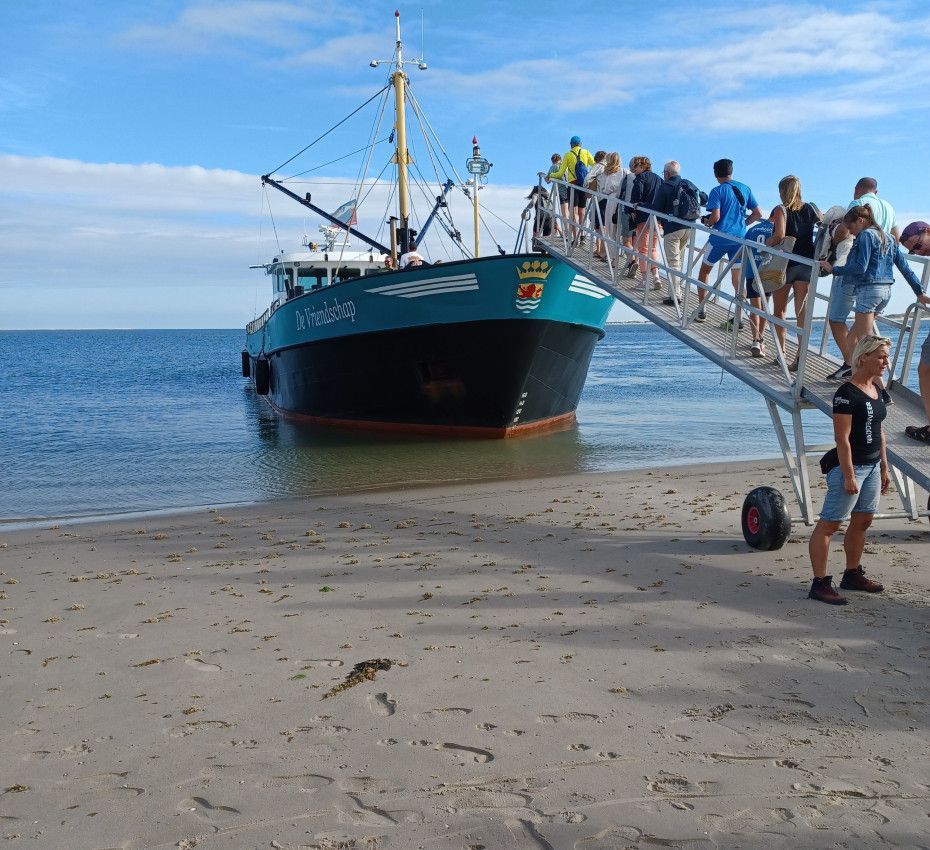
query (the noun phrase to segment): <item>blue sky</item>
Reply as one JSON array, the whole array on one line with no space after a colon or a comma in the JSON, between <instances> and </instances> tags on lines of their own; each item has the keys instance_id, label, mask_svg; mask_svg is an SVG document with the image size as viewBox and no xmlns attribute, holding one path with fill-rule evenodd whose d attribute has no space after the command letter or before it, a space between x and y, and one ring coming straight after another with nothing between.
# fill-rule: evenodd
<instances>
[{"instance_id":1,"label":"blue sky","mask_svg":"<svg viewBox=\"0 0 930 850\"><path fill-rule=\"evenodd\" d=\"M271 287L249 265L268 259L275 245L257 176L278 165L379 89L386 71L368 68L370 58L388 58L393 45L393 4L362 2L149 0L145 2L0 2L0 328L63 327L239 327L267 304ZM656 164L676 157L686 175L708 190L713 160L728 155L767 211L777 199L777 181L788 172L801 177L806 197L823 208L848 202L857 177L873 175L902 222L930 217L927 181L930 7L922 3L714 3L696 16L693 3L618 2L579 18L565 2L435 2L400 7L409 54L419 53L421 9L425 20L426 72L411 71L413 87L453 161L460 171L475 133L494 168L483 201L503 218L513 222L536 172L577 133L589 148L649 155ZM319 165L365 145L374 114L370 109L295 162L294 171ZM315 199L332 209L351 195L361 155L313 172ZM318 226L290 201L275 196L272 206L281 244L292 246ZM377 209L361 211L361 223L377 227L385 204L375 193ZM377 172L389 156L386 141L375 146L372 162ZM512 247L513 231L495 224L500 244ZM891 308L904 308L909 290L900 285Z\"/></svg>"}]
</instances>

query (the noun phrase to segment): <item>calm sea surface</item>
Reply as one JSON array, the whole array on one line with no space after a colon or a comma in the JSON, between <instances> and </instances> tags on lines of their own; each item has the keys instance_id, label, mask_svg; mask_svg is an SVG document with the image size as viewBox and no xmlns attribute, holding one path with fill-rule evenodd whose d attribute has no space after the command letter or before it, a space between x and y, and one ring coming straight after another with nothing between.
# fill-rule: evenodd
<instances>
[{"instance_id":1,"label":"calm sea surface","mask_svg":"<svg viewBox=\"0 0 930 850\"><path fill-rule=\"evenodd\" d=\"M261 500L406 483L537 476L585 471L611 471L695 462L780 456L772 426L760 397L651 325L612 325L596 349L574 429L548 436L508 441L454 441L449 439L346 435L312 429L279 419L239 374L244 333L239 330L0 332L0 411L0 520L78 516ZM830 420L814 411L808 420L808 442L830 441Z\"/></svg>"}]
</instances>

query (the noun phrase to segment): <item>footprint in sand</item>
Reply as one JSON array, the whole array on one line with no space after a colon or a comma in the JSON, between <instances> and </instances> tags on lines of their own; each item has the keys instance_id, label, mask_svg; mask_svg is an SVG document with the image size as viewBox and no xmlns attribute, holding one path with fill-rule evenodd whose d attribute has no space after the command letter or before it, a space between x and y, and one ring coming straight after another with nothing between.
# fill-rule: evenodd
<instances>
[{"instance_id":1,"label":"footprint in sand","mask_svg":"<svg viewBox=\"0 0 930 850\"><path fill-rule=\"evenodd\" d=\"M589 745L582 743L575 743L567 746L567 749L571 751L583 752L592 749Z\"/></svg>"},{"instance_id":2,"label":"footprint in sand","mask_svg":"<svg viewBox=\"0 0 930 850\"><path fill-rule=\"evenodd\" d=\"M591 722L595 721L599 719L598 715L578 712L570 712L564 715L541 715L536 718L536 722L542 724L572 723Z\"/></svg>"},{"instance_id":3,"label":"footprint in sand","mask_svg":"<svg viewBox=\"0 0 930 850\"><path fill-rule=\"evenodd\" d=\"M474 709L459 707L449 707L445 708L435 708L419 714L414 715L414 719L440 719L460 717L471 713Z\"/></svg>"},{"instance_id":4,"label":"footprint in sand","mask_svg":"<svg viewBox=\"0 0 930 850\"><path fill-rule=\"evenodd\" d=\"M324 667L335 668L342 667L345 663L339 659L305 659L299 662L302 665L308 665L316 667Z\"/></svg>"},{"instance_id":5,"label":"footprint in sand","mask_svg":"<svg viewBox=\"0 0 930 850\"><path fill-rule=\"evenodd\" d=\"M505 821L505 825L510 832L514 839L514 846L518 846L522 848L535 848L535 850L554 850L554 847L540 835L531 821L520 819L509 819Z\"/></svg>"},{"instance_id":6,"label":"footprint in sand","mask_svg":"<svg viewBox=\"0 0 930 850\"><path fill-rule=\"evenodd\" d=\"M222 669L220 665L210 663L203 660L200 658L194 657L185 659L186 665L202 672L220 672Z\"/></svg>"},{"instance_id":7,"label":"footprint in sand","mask_svg":"<svg viewBox=\"0 0 930 850\"><path fill-rule=\"evenodd\" d=\"M240 810L233 807L213 804L204 797L194 796L181 801L178 806L179 812L188 812L203 820L211 822L234 815L241 814Z\"/></svg>"},{"instance_id":8,"label":"footprint in sand","mask_svg":"<svg viewBox=\"0 0 930 850\"><path fill-rule=\"evenodd\" d=\"M373 695L367 697L368 706L371 713L377 716L386 717L392 716L396 710L396 701L389 693L384 692Z\"/></svg>"},{"instance_id":9,"label":"footprint in sand","mask_svg":"<svg viewBox=\"0 0 930 850\"><path fill-rule=\"evenodd\" d=\"M217 720L203 720L201 721L192 721L173 727L167 731L170 737L175 738L186 737L202 731L219 730L232 728L232 724L225 721Z\"/></svg>"}]
</instances>

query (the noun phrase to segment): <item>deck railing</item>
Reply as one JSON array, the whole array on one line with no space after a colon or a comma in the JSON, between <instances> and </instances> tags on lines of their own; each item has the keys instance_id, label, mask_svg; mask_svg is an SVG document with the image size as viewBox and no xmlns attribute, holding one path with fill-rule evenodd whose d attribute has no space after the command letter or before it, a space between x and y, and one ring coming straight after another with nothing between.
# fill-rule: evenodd
<instances>
[{"instance_id":1,"label":"deck railing","mask_svg":"<svg viewBox=\"0 0 930 850\"><path fill-rule=\"evenodd\" d=\"M545 174L539 173L539 186L549 194L547 201L541 191L537 197L536 219L547 212L560 229L563 252L570 256L582 252L589 265L594 262L594 250L599 238L605 246L607 276L615 284L631 262L646 261L641 300L646 304L650 298L672 297L682 329L696 321L699 309L697 293L703 291L708 304L715 303L727 309L728 321L725 331L730 352L735 353L742 319L754 316L764 320L784 386L796 398L800 398L805 386L808 351L823 354L828 343L826 320L815 348L812 342L817 301L825 302L829 311L831 277L820 277L819 262L714 230L701 223L642 208L647 217L638 239L631 233L632 247L619 239L617 223L602 220L602 199L616 204L617 216L636 210L636 205L619 198L559 180L553 180L550 194L544 181ZM771 311L770 298L762 298L760 308L751 304L746 292L749 278L759 282L762 270L789 260L807 267L808 294L799 317L804 323L776 317ZM918 303L912 304L901 319L882 318L878 321L898 331L889 381L905 384L908 378L921 318L930 312ZM731 256L717 264L705 283L697 277L708 239L712 234L738 246ZM669 264L663 240L664 225L672 222L689 228L680 270ZM787 341L797 346L799 364L795 373L790 370L775 330L783 327ZM915 264L925 292L930 281L930 258L909 256L908 261ZM572 217L579 192L585 196L585 211L581 225ZM562 216L557 186L568 189L568 217ZM662 291L651 290L650 280L652 268L664 277ZM733 269L737 269L734 291L722 287L733 278ZM657 246L658 260L649 255L653 239ZM822 280L828 292L819 291ZM683 296L679 299L676 292L680 287Z\"/></svg>"}]
</instances>

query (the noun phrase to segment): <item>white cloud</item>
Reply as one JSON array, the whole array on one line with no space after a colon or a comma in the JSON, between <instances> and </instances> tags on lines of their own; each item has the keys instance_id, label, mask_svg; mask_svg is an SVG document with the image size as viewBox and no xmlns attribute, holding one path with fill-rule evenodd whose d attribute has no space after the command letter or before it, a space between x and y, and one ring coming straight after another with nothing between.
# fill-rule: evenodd
<instances>
[{"instance_id":1,"label":"white cloud","mask_svg":"<svg viewBox=\"0 0 930 850\"><path fill-rule=\"evenodd\" d=\"M281 50L291 53L300 39L295 38L295 33L304 31L299 27L326 26L355 19L355 13L349 5L326 1L309 4L274 0L238 0L238 2L202 2L189 5L171 23L156 25L141 25L130 28L117 37L117 42L132 46L175 51L206 52L218 46L237 41L260 42L278 45Z\"/></svg>"},{"instance_id":2,"label":"white cloud","mask_svg":"<svg viewBox=\"0 0 930 850\"><path fill-rule=\"evenodd\" d=\"M296 249L305 235L315 240L320 219L270 188L264 200L258 176L230 170L77 161L2 155L0 167L0 327L99 327L109 325L200 327L242 325L265 307L269 294L264 275L247 267L267 261L279 246ZM293 185L298 195L311 190L314 202L326 209L334 209L353 195L353 182L324 176L318 181ZM482 202L506 221L516 225L526 189L495 186L482 192ZM390 186L378 183L360 215L359 229L389 242L383 222ZM466 243L470 243L470 207L459 191L450 198ZM451 241L437 230L425 247L434 258L445 259ZM513 249L513 232L487 212L486 217L502 247ZM425 197L419 192L413 200L419 222L429 213ZM485 252L496 250L486 231L481 230ZM124 321L113 320L115 304L122 305ZM266 211L270 202L278 237Z\"/></svg>"}]
</instances>

